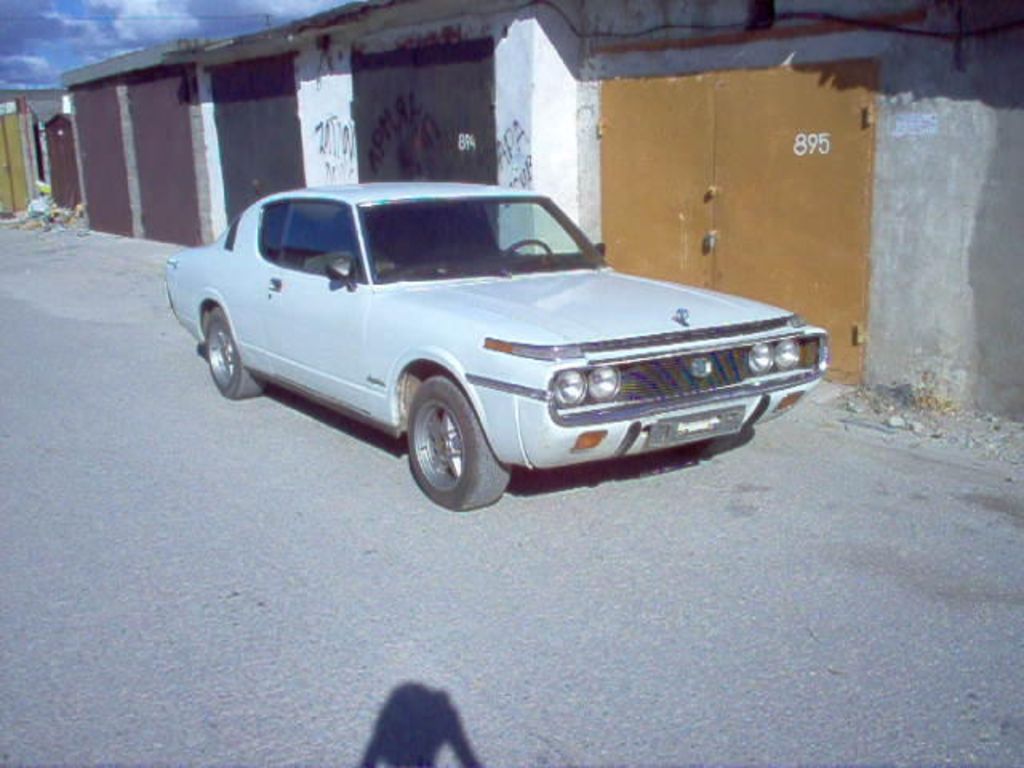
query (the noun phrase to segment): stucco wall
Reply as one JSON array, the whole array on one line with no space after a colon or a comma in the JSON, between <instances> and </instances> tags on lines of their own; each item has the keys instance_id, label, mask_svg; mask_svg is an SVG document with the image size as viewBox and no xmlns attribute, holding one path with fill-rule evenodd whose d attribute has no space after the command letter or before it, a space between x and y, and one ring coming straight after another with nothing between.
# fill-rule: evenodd
<instances>
[{"instance_id":1,"label":"stucco wall","mask_svg":"<svg viewBox=\"0 0 1024 768\"><path fill-rule=\"evenodd\" d=\"M536 53L535 39L539 33L539 26L533 19L513 20L502 39L498 41L495 53L495 110L499 184L520 189L533 189L534 179L532 138L533 134L533 88Z\"/></svg>"},{"instance_id":2,"label":"stucco wall","mask_svg":"<svg viewBox=\"0 0 1024 768\"><path fill-rule=\"evenodd\" d=\"M305 177L308 186L356 183L358 178L355 129L352 116L353 85L350 61L350 51L327 37L327 41L308 46L300 52L296 62L296 73L299 114L302 136Z\"/></svg>"},{"instance_id":3,"label":"stucco wall","mask_svg":"<svg viewBox=\"0 0 1024 768\"><path fill-rule=\"evenodd\" d=\"M869 380L879 384L907 383L942 397L1002 413L1024 416L1024 311L1018 299L1024 292L1019 243L1024 242L1024 95L1024 33L1017 32L966 41L958 59L953 45L901 38L885 52L876 166Z\"/></svg>"},{"instance_id":4,"label":"stucco wall","mask_svg":"<svg viewBox=\"0 0 1024 768\"><path fill-rule=\"evenodd\" d=\"M543 16L518 19L509 24L496 49L496 105L499 183L510 187L535 190L551 197L574 219L579 212L579 199L577 113L579 84L573 71L578 43L561 18L547 14Z\"/></svg>"},{"instance_id":5,"label":"stucco wall","mask_svg":"<svg viewBox=\"0 0 1024 768\"><path fill-rule=\"evenodd\" d=\"M210 73L205 67L199 67L197 75L202 126L202 137L205 154L208 189L208 217L213 237L218 237L228 226L225 201L225 194L218 133L216 125Z\"/></svg>"},{"instance_id":6,"label":"stucco wall","mask_svg":"<svg viewBox=\"0 0 1024 768\"><path fill-rule=\"evenodd\" d=\"M533 148L534 188L552 197L571 218L579 218L579 160L577 126L579 87L574 71L577 66L578 42L561 17L548 13L538 17L543 31L535 36L534 46L533 97Z\"/></svg>"}]
</instances>

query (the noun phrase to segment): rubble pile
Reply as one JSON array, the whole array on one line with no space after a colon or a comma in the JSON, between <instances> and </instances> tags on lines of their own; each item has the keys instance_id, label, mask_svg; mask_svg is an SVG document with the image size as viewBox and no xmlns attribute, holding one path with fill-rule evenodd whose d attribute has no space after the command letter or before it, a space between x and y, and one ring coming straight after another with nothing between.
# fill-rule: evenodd
<instances>
[{"instance_id":1,"label":"rubble pile","mask_svg":"<svg viewBox=\"0 0 1024 768\"><path fill-rule=\"evenodd\" d=\"M905 434L926 441L962 448L983 457L1019 465L1024 463L1024 421L958 408L950 401L937 397L928 390L915 389L909 385L891 387L861 388L852 389L841 398L838 405L848 415L847 420L894 434Z\"/></svg>"},{"instance_id":2,"label":"rubble pile","mask_svg":"<svg viewBox=\"0 0 1024 768\"><path fill-rule=\"evenodd\" d=\"M0 226L25 230L36 230L49 231L53 229L85 229L85 212L84 205L80 204L73 209L62 208L56 205L51 197L44 195L33 199L25 212L6 216L0 217Z\"/></svg>"}]
</instances>

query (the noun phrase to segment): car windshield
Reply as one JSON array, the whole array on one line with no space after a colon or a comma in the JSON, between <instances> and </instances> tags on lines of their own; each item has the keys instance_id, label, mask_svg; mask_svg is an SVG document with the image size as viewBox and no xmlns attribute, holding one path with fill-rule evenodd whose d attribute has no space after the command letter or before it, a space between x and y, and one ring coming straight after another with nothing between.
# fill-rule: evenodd
<instances>
[{"instance_id":1,"label":"car windshield","mask_svg":"<svg viewBox=\"0 0 1024 768\"><path fill-rule=\"evenodd\" d=\"M597 250L557 207L545 199L521 198L464 198L423 201L404 201L365 205L360 208L367 250L376 283L453 279L486 276L499 276L598 268L603 262Z\"/></svg>"}]
</instances>

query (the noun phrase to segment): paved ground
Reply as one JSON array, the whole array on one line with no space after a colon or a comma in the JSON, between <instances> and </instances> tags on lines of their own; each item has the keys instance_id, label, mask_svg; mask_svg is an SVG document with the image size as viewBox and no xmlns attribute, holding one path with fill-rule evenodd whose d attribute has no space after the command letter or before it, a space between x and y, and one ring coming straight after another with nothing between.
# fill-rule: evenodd
<instances>
[{"instance_id":1,"label":"paved ground","mask_svg":"<svg viewBox=\"0 0 1024 768\"><path fill-rule=\"evenodd\" d=\"M167 246L102 236L0 231L0 763L354 764L361 759L401 761L413 740L440 745L442 762L477 759L489 765L748 763L1024 763L1024 475L1021 468L864 426L836 404L844 393L832 387L785 419L764 425L748 445L704 459L690 452L593 471L517 477L512 494L485 512L456 516L428 505L411 481L400 446L283 396L233 404L217 396L194 345L165 309L159 273Z\"/></svg>"}]
</instances>

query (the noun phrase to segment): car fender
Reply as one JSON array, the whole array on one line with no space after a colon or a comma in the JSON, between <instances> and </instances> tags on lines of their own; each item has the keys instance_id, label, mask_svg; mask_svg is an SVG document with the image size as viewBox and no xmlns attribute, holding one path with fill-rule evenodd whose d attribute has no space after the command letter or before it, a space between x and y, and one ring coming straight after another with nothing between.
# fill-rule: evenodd
<instances>
[{"instance_id":1,"label":"car fender","mask_svg":"<svg viewBox=\"0 0 1024 768\"><path fill-rule=\"evenodd\" d=\"M216 303L224 313L233 332L235 328L230 309L221 292L210 286L206 286L198 293L193 306L195 307L195 318L196 326L200 340L205 341L202 325L202 306L208 302Z\"/></svg>"},{"instance_id":2,"label":"car fender","mask_svg":"<svg viewBox=\"0 0 1024 768\"><path fill-rule=\"evenodd\" d=\"M401 420L400 385L401 375L411 364L421 361L428 361L441 367L449 373L467 396L488 442L498 459L505 464L527 465L519 433L518 403L513 395L495 390L482 390L469 381L466 370L457 357L446 350L434 347L407 350L390 371L388 393L392 424L398 426Z\"/></svg>"},{"instance_id":3,"label":"car fender","mask_svg":"<svg viewBox=\"0 0 1024 768\"><path fill-rule=\"evenodd\" d=\"M407 350L399 356L389 372L388 387L388 397L393 423L398 424L400 420L400 380L405 370L414 363L420 361L428 361L440 366L450 373L469 399L485 432L490 434L486 411L476 388L468 380L465 368L458 358L448 350L438 347L425 347Z\"/></svg>"}]
</instances>

